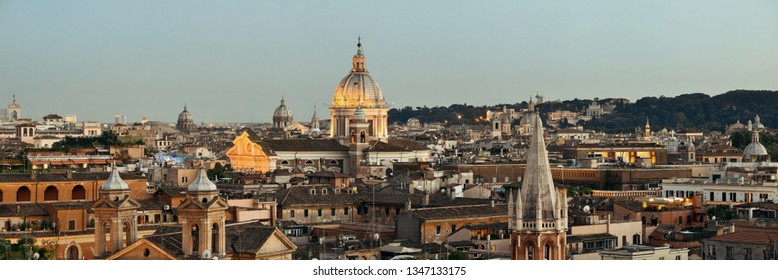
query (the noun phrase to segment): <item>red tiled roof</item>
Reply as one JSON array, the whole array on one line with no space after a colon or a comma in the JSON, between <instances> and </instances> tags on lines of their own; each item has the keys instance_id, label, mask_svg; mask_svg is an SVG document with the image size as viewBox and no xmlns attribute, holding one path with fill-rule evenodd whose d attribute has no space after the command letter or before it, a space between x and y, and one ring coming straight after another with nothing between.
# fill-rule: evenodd
<instances>
[{"instance_id":1,"label":"red tiled roof","mask_svg":"<svg viewBox=\"0 0 778 280\"><path fill-rule=\"evenodd\" d=\"M774 242L778 241L778 232L774 233L768 232L757 232L744 231L723 235L717 236L707 240L738 243L759 244L769 245Z\"/></svg>"}]
</instances>

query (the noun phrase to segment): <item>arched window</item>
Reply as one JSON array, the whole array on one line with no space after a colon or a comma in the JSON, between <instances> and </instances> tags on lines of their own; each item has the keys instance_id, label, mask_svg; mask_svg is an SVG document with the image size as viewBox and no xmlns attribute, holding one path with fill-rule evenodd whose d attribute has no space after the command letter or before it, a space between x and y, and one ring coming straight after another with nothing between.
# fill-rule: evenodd
<instances>
[{"instance_id":1,"label":"arched window","mask_svg":"<svg viewBox=\"0 0 778 280\"><path fill-rule=\"evenodd\" d=\"M529 260L534 260L534 245L530 243L530 244L527 245L526 254L526 259Z\"/></svg>"},{"instance_id":2,"label":"arched window","mask_svg":"<svg viewBox=\"0 0 778 280\"><path fill-rule=\"evenodd\" d=\"M366 134L364 130L363 129L360 133L360 143L365 143L366 139Z\"/></svg>"},{"instance_id":3,"label":"arched window","mask_svg":"<svg viewBox=\"0 0 778 280\"><path fill-rule=\"evenodd\" d=\"M351 142L352 143L356 143L356 140L355 131L352 130L350 134Z\"/></svg>"},{"instance_id":4,"label":"arched window","mask_svg":"<svg viewBox=\"0 0 778 280\"><path fill-rule=\"evenodd\" d=\"M44 201L57 201L58 199L58 189L54 186L49 186L45 189L44 194Z\"/></svg>"},{"instance_id":5,"label":"arched window","mask_svg":"<svg viewBox=\"0 0 778 280\"><path fill-rule=\"evenodd\" d=\"M3 202L3 193L1 189L0 192L0 202Z\"/></svg>"},{"instance_id":6,"label":"arched window","mask_svg":"<svg viewBox=\"0 0 778 280\"><path fill-rule=\"evenodd\" d=\"M78 185L73 188L71 197L72 197L73 200L85 200L86 198L86 194L84 186Z\"/></svg>"},{"instance_id":7,"label":"arched window","mask_svg":"<svg viewBox=\"0 0 778 280\"><path fill-rule=\"evenodd\" d=\"M547 260L551 260L551 256L552 252L551 245L547 243L544 246L544 259Z\"/></svg>"},{"instance_id":8,"label":"arched window","mask_svg":"<svg viewBox=\"0 0 778 280\"><path fill-rule=\"evenodd\" d=\"M315 163L311 160L308 160L304 163L307 165L312 165Z\"/></svg>"},{"instance_id":9,"label":"arched window","mask_svg":"<svg viewBox=\"0 0 778 280\"><path fill-rule=\"evenodd\" d=\"M122 229L125 234L124 238L124 242L122 244L124 248L128 247L131 243L132 230L132 226L131 221L127 220L122 224Z\"/></svg>"},{"instance_id":10,"label":"arched window","mask_svg":"<svg viewBox=\"0 0 778 280\"><path fill-rule=\"evenodd\" d=\"M193 224L191 230L191 239L192 245L191 243L193 255L194 254L199 255L199 228L197 224Z\"/></svg>"},{"instance_id":11,"label":"arched window","mask_svg":"<svg viewBox=\"0 0 778 280\"><path fill-rule=\"evenodd\" d=\"M281 165L288 165L289 163L289 161L287 160L282 160L281 163Z\"/></svg>"},{"instance_id":12,"label":"arched window","mask_svg":"<svg viewBox=\"0 0 778 280\"><path fill-rule=\"evenodd\" d=\"M212 240L211 249L212 253L216 254L217 253L222 253L220 252L219 251L219 236L220 232L219 231L219 227L218 223L214 223L212 227Z\"/></svg>"},{"instance_id":13,"label":"arched window","mask_svg":"<svg viewBox=\"0 0 778 280\"><path fill-rule=\"evenodd\" d=\"M336 165L338 164L337 160L330 160L329 164L332 165Z\"/></svg>"},{"instance_id":14,"label":"arched window","mask_svg":"<svg viewBox=\"0 0 778 280\"><path fill-rule=\"evenodd\" d=\"M29 188L25 186L21 186L17 191L16 196L16 201L19 202L30 201L31 197L31 194Z\"/></svg>"}]
</instances>

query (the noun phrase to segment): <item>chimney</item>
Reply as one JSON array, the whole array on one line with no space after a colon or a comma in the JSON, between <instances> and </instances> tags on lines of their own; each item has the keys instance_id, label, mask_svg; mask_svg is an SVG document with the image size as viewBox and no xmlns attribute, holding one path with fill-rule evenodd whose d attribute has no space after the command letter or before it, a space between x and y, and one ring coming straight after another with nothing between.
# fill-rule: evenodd
<instances>
[{"instance_id":1,"label":"chimney","mask_svg":"<svg viewBox=\"0 0 778 280\"><path fill-rule=\"evenodd\" d=\"M491 207L495 207L495 200L494 199L490 199L490 205Z\"/></svg>"},{"instance_id":2,"label":"chimney","mask_svg":"<svg viewBox=\"0 0 778 280\"><path fill-rule=\"evenodd\" d=\"M410 194L414 194L415 188L415 187L409 184L407 184L408 190Z\"/></svg>"},{"instance_id":3,"label":"chimney","mask_svg":"<svg viewBox=\"0 0 778 280\"><path fill-rule=\"evenodd\" d=\"M70 170L66 170L66 177L68 180L72 179L72 171Z\"/></svg>"},{"instance_id":4,"label":"chimney","mask_svg":"<svg viewBox=\"0 0 778 280\"><path fill-rule=\"evenodd\" d=\"M610 234L611 232L610 233L611 218L611 214L609 214L608 213L607 218L606 233Z\"/></svg>"},{"instance_id":5,"label":"chimney","mask_svg":"<svg viewBox=\"0 0 778 280\"><path fill-rule=\"evenodd\" d=\"M449 195L449 199L451 200L455 200L456 196L456 192L453 188L449 188L448 191Z\"/></svg>"},{"instance_id":6,"label":"chimney","mask_svg":"<svg viewBox=\"0 0 778 280\"><path fill-rule=\"evenodd\" d=\"M425 191L422 198L422 206L428 206L429 204L429 192L427 192Z\"/></svg>"}]
</instances>

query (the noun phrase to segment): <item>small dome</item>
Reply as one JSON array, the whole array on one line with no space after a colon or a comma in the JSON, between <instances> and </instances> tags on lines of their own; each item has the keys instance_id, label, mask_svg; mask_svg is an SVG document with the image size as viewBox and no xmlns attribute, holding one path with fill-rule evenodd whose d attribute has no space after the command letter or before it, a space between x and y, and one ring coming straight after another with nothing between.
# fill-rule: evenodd
<instances>
[{"instance_id":1,"label":"small dome","mask_svg":"<svg viewBox=\"0 0 778 280\"><path fill-rule=\"evenodd\" d=\"M755 161L761 158L767 157L768 153L764 145L759 142L759 134L755 130L752 134L752 142L745 147L743 155L743 159L746 161Z\"/></svg>"},{"instance_id":2,"label":"small dome","mask_svg":"<svg viewBox=\"0 0 778 280\"><path fill-rule=\"evenodd\" d=\"M282 98L280 106L279 106L275 109L273 117L276 118L285 118L293 116L291 112L285 104L285 100Z\"/></svg>"},{"instance_id":3,"label":"small dome","mask_svg":"<svg viewBox=\"0 0 778 280\"><path fill-rule=\"evenodd\" d=\"M185 104L183 111L179 114L178 118L178 122L180 123L184 122L188 122L192 121L192 116L190 112L188 112L187 107Z\"/></svg>"},{"instance_id":4,"label":"small dome","mask_svg":"<svg viewBox=\"0 0 778 280\"><path fill-rule=\"evenodd\" d=\"M100 190L103 191L129 190L128 185L125 181L122 180L119 174L118 170L115 165L115 163L112 163L112 171L109 177L106 182L102 185Z\"/></svg>"},{"instance_id":5,"label":"small dome","mask_svg":"<svg viewBox=\"0 0 778 280\"><path fill-rule=\"evenodd\" d=\"M205 167L201 165L199 173L197 177L192 183L188 185L187 190L189 192L206 192L217 191L216 185L212 182L210 180L207 176Z\"/></svg>"}]
</instances>

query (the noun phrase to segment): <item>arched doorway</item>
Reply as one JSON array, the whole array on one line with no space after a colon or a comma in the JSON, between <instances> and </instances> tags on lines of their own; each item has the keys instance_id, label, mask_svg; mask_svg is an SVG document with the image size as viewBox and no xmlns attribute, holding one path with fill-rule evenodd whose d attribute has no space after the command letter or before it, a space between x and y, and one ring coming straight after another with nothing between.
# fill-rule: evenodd
<instances>
[{"instance_id":1,"label":"arched doorway","mask_svg":"<svg viewBox=\"0 0 778 280\"><path fill-rule=\"evenodd\" d=\"M79 260L81 255L80 250L76 244L72 243L66 250L65 257L65 259L70 260Z\"/></svg>"},{"instance_id":2,"label":"arched doorway","mask_svg":"<svg viewBox=\"0 0 778 280\"><path fill-rule=\"evenodd\" d=\"M22 186L17 190L16 199L17 202L29 202L31 198L31 193L29 188L25 186Z\"/></svg>"},{"instance_id":3,"label":"arched doorway","mask_svg":"<svg viewBox=\"0 0 778 280\"><path fill-rule=\"evenodd\" d=\"M71 193L71 196L73 200L85 200L86 198L86 192L84 187L80 185L78 185L74 187Z\"/></svg>"},{"instance_id":4,"label":"arched doorway","mask_svg":"<svg viewBox=\"0 0 778 280\"><path fill-rule=\"evenodd\" d=\"M49 186L45 189L44 194L44 201L57 201L58 199L58 189L54 186Z\"/></svg>"}]
</instances>

